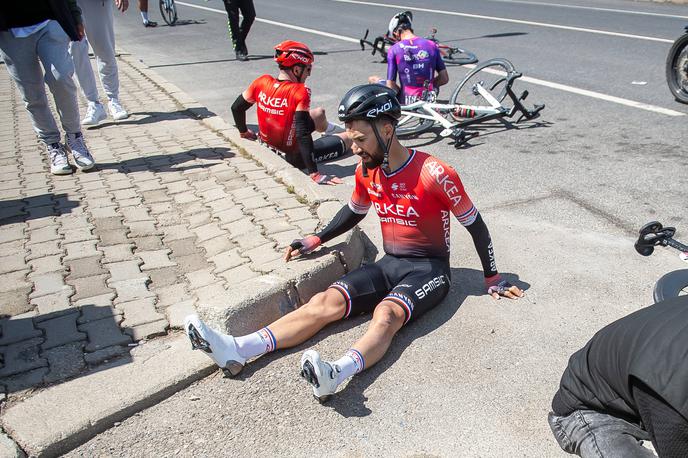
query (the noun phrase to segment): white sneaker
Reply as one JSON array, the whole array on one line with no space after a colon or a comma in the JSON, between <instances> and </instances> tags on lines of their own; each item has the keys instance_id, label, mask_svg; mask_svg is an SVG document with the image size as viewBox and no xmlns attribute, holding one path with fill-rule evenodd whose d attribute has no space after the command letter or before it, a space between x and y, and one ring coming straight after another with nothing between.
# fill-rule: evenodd
<instances>
[{"instance_id":1,"label":"white sneaker","mask_svg":"<svg viewBox=\"0 0 688 458\"><path fill-rule=\"evenodd\" d=\"M85 144L82 133L73 134L67 133L66 137L68 146L72 154L75 163L78 168L82 170L88 170L94 167L95 162L86 145Z\"/></svg>"},{"instance_id":2,"label":"white sneaker","mask_svg":"<svg viewBox=\"0 0 688 458\"><path fill-rule=\"evenodd\" d=\"M230 335L220 333L210 328L197 315L193 314L187 316L184 321L184 329L192 344L192 349L199 349L205 352L223 371L226 375L231 377L235 376L242 370L246 360L239 355L234 338Z\"/></svg>"},{"instance_id":3,"label":"white sneaker","mask_svg":"<svg viewBox=\"0 0 688 458\"><path fill-rule=\"evenodd\" d=\"M111 99L109 102L109 110L111 115L114 120L122 120L128 118L129 114L120 104L118 99Z\"/></svg>"},{"instance_id":4,"label":"white sneaker","mask_svg":"<svg viewBox=\"0 0 688 458\"><path fill-rule=\"evenodd\" d=\"M87 126L97 125L102 120L106 119L107 115L104 108L102 104L98 102L89 102L88 105L86 114L84 118L82 119L81 124Z\"/></svg>"},{"instance_id":5,"label":"white sneaker","mask_svg":"<svg viewBox=\"0 0 688 458\"><path fill-rule=\"evenodd\" d=\"M47 145L47 149L50 157L51 167L51 173L55 175L65 175L73 173L72 167L69 163L67 154L63 145L60 142Z\"/></svg>"},{"instance_id":6,"label":"white sneaker","mask_svg":"<svg viewBox=\"0 0 688 458\"><path fill-rule=\"evenodd\" d=\"M313 395L321 404L326 401L336 392L338 374L340 371L339 367L329 362L322 361L317 351L313 350L308 350L302 355L301 362L301 376L309 382L313 388Z\"/></svg>"}]
</instances>

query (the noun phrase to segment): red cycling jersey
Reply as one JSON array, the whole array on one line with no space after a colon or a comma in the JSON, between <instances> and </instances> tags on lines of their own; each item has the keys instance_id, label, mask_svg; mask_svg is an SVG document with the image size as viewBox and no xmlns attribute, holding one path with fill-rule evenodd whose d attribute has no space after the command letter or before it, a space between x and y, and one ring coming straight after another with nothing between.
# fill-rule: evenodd
<instances>
[{"instance_id":1,"label":"red cycling jersey","mask_svg":"<svg viewBox=\"0 0 688 458\"><path fill-rule=\"evenodd\" d=\"M462 182L454 169L440 160L424 152L409 150L411 156L401 168L390 174L386 173L379 167L368 171L368 177L363 176L361 164L356 169L356 184L348 206L356 213L365 214L372 204L380 218L383 240L384 251L388 254L401 257L448 257L450 245L450 213L454 214L462 225L467 226L474 222L478 214L477 210L463 188Z\"/></svg>"},{"instance_id":2,"label":"red cycling jersey","mask_svg":"<svg viewBox=\"0 0 688 458\"><path fill-rule=\"evenodd\" d=\"M299 154L295 133L294 116L296 111L308 111L310 107L310 89L303 84L289 81L280 81L270 75L263 75L252 82L247 91L250 97L245 100L250 103L257 103L257 113L260 137L263 142L287 154Z\"/></svg>"}]
</instances>

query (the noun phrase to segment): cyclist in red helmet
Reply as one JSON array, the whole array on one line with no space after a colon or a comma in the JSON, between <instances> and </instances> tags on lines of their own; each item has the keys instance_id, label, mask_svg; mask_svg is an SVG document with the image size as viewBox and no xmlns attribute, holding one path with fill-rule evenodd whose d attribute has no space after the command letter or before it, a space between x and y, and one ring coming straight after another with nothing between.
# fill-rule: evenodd
<instances>
[{"instance_id":1,"label":"cyclist in red helmet","mask_svg":"<svg viewBox=\"0 0 688 458\"><path fill-rule=\"evenodd\" d=\"M319 184L337 185L342 182L339 178L319 173L316 163L337 158L343 155L350 149L352 142L346 133L333 134L335 126L328 122L323 107L310 108L310 89L304 85L310 75L314 59L313 52L304 44L296 41L288 40L275 46L275 60L279 66L278 78L266 74L254 80L248 88L239 95L231 107L235 123L243 138L255 140L258 136L246 127L246 112L253 104L257 104L257 113L259 130L259 139L295 167L306 170L312 179ZM314 142L311 135L314 130L326 134Z\"/></svg>"}]
</instances>

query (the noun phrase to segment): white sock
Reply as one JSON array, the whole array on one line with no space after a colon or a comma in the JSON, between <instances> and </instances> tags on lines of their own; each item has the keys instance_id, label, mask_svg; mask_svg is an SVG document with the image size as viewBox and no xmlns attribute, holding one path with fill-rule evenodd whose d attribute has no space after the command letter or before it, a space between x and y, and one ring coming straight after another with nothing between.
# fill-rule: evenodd
<instances>
[{"instance_id":1,"label":"white sock","mask_svg":"<svg viewBox=\"0 0 688 458\"><path fill-rule=\"evenodd\" d=\"M148 12L141 11L140 13L142 17L144 23L150 22L149 21L148 16Z\"/></svg>"},{"instance_id":2,"label":"white sock","mask_svg":"<svg viewBox=\"0 0 688 458\"><path fill-rule=\"evenodd\" d=\"M343 357L332 363L333 365L337 365L340 369L337 379L337 385L339 385L348 378L365 369L365 363L363 357L360 352L354 349L349 349Z\"/></svg>"},{"instance_id":3,"label":"white sock","mask_svg":"<svg viewBox=\"0 0 688 458\"><path fill-rule=\"evenodd\" d=\"M248 359L254 357L276 350L276 341L274 336L270 330L267 327L248 335L235 338L238 353L244 358Z\"/></svg>"}]
</instances>

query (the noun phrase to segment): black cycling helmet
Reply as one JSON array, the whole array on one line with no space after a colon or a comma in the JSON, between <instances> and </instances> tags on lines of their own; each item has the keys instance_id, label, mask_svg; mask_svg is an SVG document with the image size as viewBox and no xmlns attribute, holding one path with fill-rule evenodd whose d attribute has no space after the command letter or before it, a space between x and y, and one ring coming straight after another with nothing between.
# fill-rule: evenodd
<instances>
[{"instance_id":1,"label":"black cycling helmet","mask_svg":"<svg viewBox=\"0 0 688 458\"><path fill-rule=\"evenodd\" d=\"M379 84L367 84L354 87L347 92L339 104L338 115L340 121L345 122L357 119L371 121L384 116L390 117L395 121L401 117L401 107L396 92L392 89Z\"/></svg>"},{"instance_id":2,"label":"black cycling helmet","mask_svg":"<svg viewBox=\"0 0 688 458\"><path fill-rule=\"evenodd\" d=\"M411 30L412 26L413 15L411 11L406 11L395 14L390 21L388 27L388 32L390 36L394 34L397 30L399 28L403 26L407 26L405 27Z\"/></svg>"},{"instance_id":3,"label":"black cycling helmet","mask_svg":"<svg viewBox=\"0 0 688 458\"><path fill-rule=\"evenodd\" d=\"M356 120L362 120L370 123L379 145L383 152L383 159L381 163L384 169L388 167L388 161L389 149L393 139L393 135L385 144L374 121L384 117L390 118L394 127L401 116L401 107L396 93L393 89L377 84L367 84L354 87L347 92L340 103L338 111L338 117L340 121L345 122ZM364 165L364 176L367 175Z\"/></svg>"}]
</instances>

